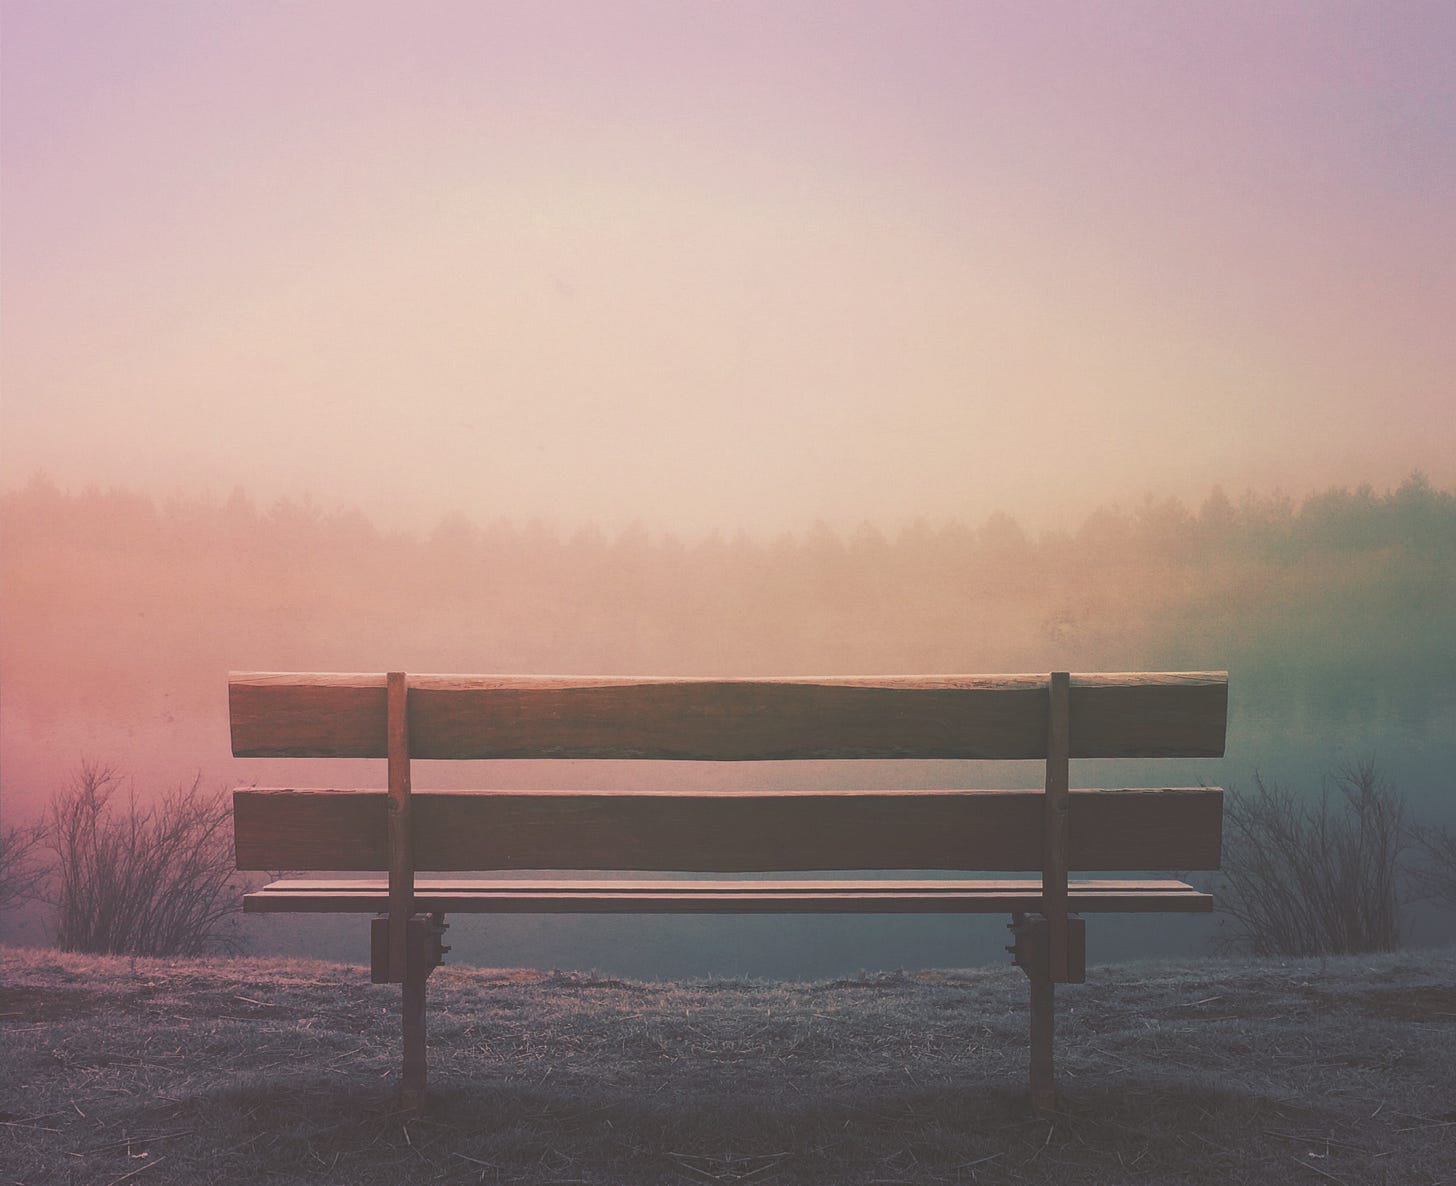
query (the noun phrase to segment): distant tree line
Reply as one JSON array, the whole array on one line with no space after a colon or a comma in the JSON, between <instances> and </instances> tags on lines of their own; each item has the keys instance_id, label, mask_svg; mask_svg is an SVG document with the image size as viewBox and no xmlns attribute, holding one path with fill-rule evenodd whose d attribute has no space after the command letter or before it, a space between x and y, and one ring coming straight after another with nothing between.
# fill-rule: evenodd
<instances>
[{"instance_id":1,"label":"distant tree line","mask_svg":"<svg viewBox=\"0 0 1456 1186\"><path fill-rule=\"evenodd\" d=\"M326 511L307 500L282 499L262 509L239 490L225 499L153 500L128 489L61 491L42 477L0 496L0 572L7 600L0 641L8 692L33 712L129 712L149 698L158 712L214 707L220 673L234 667L716 674L1237 667L1242 692L1331 714L1394 698L1393 712L1444 710L1456 661L1456 497L1415 474L1392 491L1333 489L1304 499L1213 491L1195 511L1173 498L1095 510L1076 531L1030 534L1011 516L837 530L823 522L770 538L714 533L690 541L635 525L617 533L448 515L426 534L381 531L357 511Z\"/></svg>"}]
</instances>

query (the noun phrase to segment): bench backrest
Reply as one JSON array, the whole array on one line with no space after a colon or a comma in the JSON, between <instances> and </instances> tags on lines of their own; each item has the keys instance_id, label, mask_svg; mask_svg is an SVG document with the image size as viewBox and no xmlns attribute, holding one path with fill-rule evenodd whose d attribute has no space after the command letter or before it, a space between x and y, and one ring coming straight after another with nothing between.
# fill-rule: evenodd
<instances>
[{"instance_id":1,"label":"bench backrest","mask_svg":"<svg viewBox=\"0 0 1456 1186\"><path fill-rule=\"evenodd\" d=\"M1069 758L1215 757L1223 754L1227 703L1226 672L729 680L483 676L233 673L229 686L233 753L240 757L388 758L388 791L239 790L234 794L237 865L244 869L390 870L392 935L402 944L415 871L518 868L725 871L853 869L1041 870L1055 939L1064 931L1066 873L1073 870L1214 869L1220 858L1222 801L1217 788L1068 791ZM1038 759L1046 762L1046 789L1034 791L837 791L757 792L410 791L408 766L412 759L651 759L725 761L804 759Z\"/></svg>"}]
</instances>

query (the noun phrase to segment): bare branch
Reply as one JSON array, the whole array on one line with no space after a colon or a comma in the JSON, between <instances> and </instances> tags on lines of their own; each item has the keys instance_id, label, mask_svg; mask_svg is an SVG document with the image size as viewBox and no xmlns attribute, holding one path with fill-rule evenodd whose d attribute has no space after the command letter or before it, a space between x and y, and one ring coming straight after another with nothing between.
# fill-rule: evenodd
<instances>
[{"instance_id":1,"label":"bare branch","mask_svg":"<svg viewBox=\"0 0 1456 1186\"><path fill-rule=\"evenodd\" d=\"M1418 825L1412 829L1412 843L1417 854L1417 861L1413 870L1412 878L1422 899L1456 906L1456 832L1444 827L1431 825Z\"/></svg>"},{"instance_id":2,"label":"bare branch","mask_svg":"<svg viewBox=\"0 0 1456 1186\"><path fill-rule=\"evenodd\" d=\"M37 897L49 869L39 860L44 841L43 827L37 824L28 826L9 826L0 831L0 911Z\"/></svg>"},{"instance_id":3,"label":"bare branch","mask_svg":"<svg viewBox=\"0 0 1456 1186\"><path fill-rule=\"evenodd\" d=\"M112 805L123 780L113 767L84 762L68 788L53 800L44 836L58 860L58 886L55 896L57 941L63 949L112 954L194 956L215 948L234 951L239 944L229 928L240 908L239 876L234 869L230 804L225 794L203 792L200 778L161 795L152 806L143 807L129 787L124 808Z\"/></svg>"},{"instance_id":4,"label":"bare branch","mask_svg":"<svg viewBox=\"0 0 1456 1186\"><path fill-rule=\"evenodd\" d=\"M1223 863L1224 886L1218 907L1232 919L1231 933L1223 942L1224 948L1246 948L1258 955L1320 955L1392 950L1399 944L1404 857L1411 846L1411 830L1405 826L1405 801L1379 774L1373 758L1344 764L1329 777L1316 800L1255 776L1253 792L1232 789L1226 803L1226 836Z\"/></svg>"}]
</instances>

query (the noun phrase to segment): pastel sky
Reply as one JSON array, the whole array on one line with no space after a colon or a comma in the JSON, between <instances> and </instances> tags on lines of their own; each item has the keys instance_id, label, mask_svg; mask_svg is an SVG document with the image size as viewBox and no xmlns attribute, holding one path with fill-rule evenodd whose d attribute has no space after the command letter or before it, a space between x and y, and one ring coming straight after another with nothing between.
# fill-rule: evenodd
<instances>
[{"instance_id":1,"label":"pastel sky","mask_svg":"<svg viewBox=\"0 0 1456 1186\"><path fill-rule=\"evenodd\" d=\"M1416 467L1449 488L1456 465L1456 3L1201 3L691 2L495 3L484 0L0 0L3 77L3 384L0 459L6 484L42 469L63 485L310 496L413 525L455 508L475 517L763 529L1015 512L1036 523L1153 495L1396 484Z\"/></svg>"}]
</instances>

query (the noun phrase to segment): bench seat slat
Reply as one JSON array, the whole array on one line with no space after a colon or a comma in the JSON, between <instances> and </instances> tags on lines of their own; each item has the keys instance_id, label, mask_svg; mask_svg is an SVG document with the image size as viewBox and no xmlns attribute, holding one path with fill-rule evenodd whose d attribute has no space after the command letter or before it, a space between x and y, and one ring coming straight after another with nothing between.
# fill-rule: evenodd
<instances>
[{"instance_id":1,"label":"bench seat slat","mask_svg":"<svg viewBox=\"0 0 1456 1186\"><path fill-rule=\"evenodd\" d=\"M418 878L416 883L437 892L497 887L533 892L578 892L599 890L622 893L734 888L780 892L814 891L826 885L870 886L876 889L946 891L1021 889L1040 886L1035 878L983 879L945 878L798 878L768 879L756 877L734 878L632 878L607 876L590 878L480 877L448 878ZM285 878L267 884L253 892L322 891L337 893L368 893L388 884L384 878ZM1137 879L1088 879L1069 883L1082 888L1104 891L1187 891L1189 884L1177 879Z\"/></svg>"},{"instance_id":2,"label":"bench seat slat","mask_svg":"<svg viewBox=\"0 0 1456 1186\"><path fill-rule=\"evenodd\" d=\"M813 880L791 881L729 880L600 880L538 881L519 879L416 879L416 910L455 913L1002 913L1037 911L1041 901L1041 883L1036 880ZM379 912L388 908L387 882L383 879L295 879L275 882L245 896L245 910L254 913L289 912ZM1181 881L1162 880L1074 881L1068 888L1069 909L1081 912L1205 912L1211 909L1211 896Z\"/></svg>"}]
</instances>

